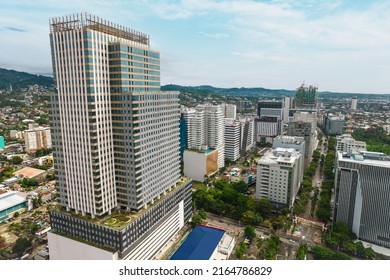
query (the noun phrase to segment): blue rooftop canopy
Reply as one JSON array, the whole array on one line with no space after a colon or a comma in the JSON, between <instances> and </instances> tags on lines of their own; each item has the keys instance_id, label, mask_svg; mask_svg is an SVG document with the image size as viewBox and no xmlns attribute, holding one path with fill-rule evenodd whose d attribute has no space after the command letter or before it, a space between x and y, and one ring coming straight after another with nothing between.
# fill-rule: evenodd
<instances>
[{"instance_id":1,"label":"blue rooftop canopy","mask_svg":"<svg viewBox=\"0 0 390 280\"><path fill-rule=\"evenodd\" d=\"M215 250L223 236L225 232L224 230L203 226L196 226L188 236L187 238L180 247L173 255L170 260L210 260L211 256Z\"/></svg>"}]
</instances>

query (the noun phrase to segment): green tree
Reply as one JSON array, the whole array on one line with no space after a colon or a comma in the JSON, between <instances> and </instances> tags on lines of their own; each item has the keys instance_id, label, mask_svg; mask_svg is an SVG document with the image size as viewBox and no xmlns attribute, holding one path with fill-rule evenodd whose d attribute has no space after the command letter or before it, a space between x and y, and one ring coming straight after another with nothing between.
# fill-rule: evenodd
<instances>
[{"instance_id":1,"label":"green tree","mask_svg":"<svg viewBox=\"0 0 390 280\"><path fill-rule=\"evenodd\" d=\"M308 249L306 244L301 244L298 249L296 257L297 260L304 260Z\"/></svg>"},{"instance_id":2,"label":"green tree","mask_svg":"<svg viewBox=\"0 0 390 280\"><path fill-rule=\"evenodd\" d=\"M207 213L202 209L199 209L197 213L193 214L192 218L191 219L190 225L193 227L194 227L199 224L202 224L207 217Z\"/></svg>"},{"instance_id":3,"label":"green tree","mask_svg":"<svg viewBox=\"0 0 390 280\"><path fill-rule=\"evenodd\" d=\"M250 239L254 239L252 238L256 237L256 232L254 227L252 226L248 226L250 225L246 226L245 225L244 232L246 237Z\"/></svg>"},{"instance_id":4,"label":"green tree","mask_svg":"<svg viewBox=\"0 0 390 280\"><path fill-rule=\"evenodd\" d=\"M247 252L247 248L244 242L240 242L240 243L237 248L236 251L236 255L237 259L242 259L243 255Z\"/></svg>"},{"instance_id":5,"label":"green tree","mask_svg":"<svg viewBox=\"0 0 390 280\"><path fill-rule=\"evenodd\" d=\"M369 248L365 248L364 252L366 257L366 259L371 259L373 260L378 258L377 253L371 248L373 247L367 247Z\"/></svg>"},{"instance_id":6,"label":"green tree","mask_svg":"<svg viewBox=\"0 0 390 280\"><path fill-rule=\"evenodd\" d=\"M258 211L261 215L269 215L271 212L271 202L266 198L262 198L260 199L259 199L257 207Z\"/></svg>"},{"instance_id":7,"label":"green tree","mask_svg":"<svg viewBox=\"0 0 390 280\"><path fill-rule=\"evenodd\" d=\"M18 254L22 253L27 249L32 246L32 244L31 240L25 237L19 237L16 241L12 248L12 252L14 253L18 253Z\"/></svg>"},{"instance_id":8,"label":"green tree","mask_svg":"<svg viewBox=\"0 0 390 280\"><path fill-rule=\"evenodd\" d=\"M245 193L244 194L248 192L249 188L247 184L244 181L240 180L242 181L232 183L232 187L236 190L241 193Z\"/></svg>"},{"instance_id":9,"label":"green tree","mask_svg":"<svg viewBox=\"0 0 390 280\"><path fill-rule=\"evenodd\" d=\"M23 159L22 158L18 156L15 156L11 158L10 162L13 164L17 165L22 163L23 161Z\"/></svg>"},{"instance_id":10,"label":"green tree","mask_svg":"<svg viewBox=\"0 0 390 280\"><path fill-rule=\"evenodd\" d=\"M249 211L245 211L242 215L242 218L241 219L244 224L248 224L251 225L255 224L255 213L253 211L247 210Z\"/></svg>"}]
</instances>

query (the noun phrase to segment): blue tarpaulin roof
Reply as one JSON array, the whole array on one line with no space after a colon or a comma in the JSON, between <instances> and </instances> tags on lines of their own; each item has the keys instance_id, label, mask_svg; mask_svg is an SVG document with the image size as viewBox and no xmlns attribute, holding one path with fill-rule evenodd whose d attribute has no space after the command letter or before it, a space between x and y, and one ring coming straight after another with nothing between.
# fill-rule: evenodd
<instances>
[{"instance_id":1,"label":"blue tarpaulin roof","mask_svg":"<svg viewBox=\"0 0 390 280\"><path fill-rule=\"evenodd\" d=\"M180 247L173 255L170 260L209 260L212 254L218 245L223 236L225 231L221 229L217 229L203 226L196 226L192 231L187 238Z\"/></svg>"}]
</instances>

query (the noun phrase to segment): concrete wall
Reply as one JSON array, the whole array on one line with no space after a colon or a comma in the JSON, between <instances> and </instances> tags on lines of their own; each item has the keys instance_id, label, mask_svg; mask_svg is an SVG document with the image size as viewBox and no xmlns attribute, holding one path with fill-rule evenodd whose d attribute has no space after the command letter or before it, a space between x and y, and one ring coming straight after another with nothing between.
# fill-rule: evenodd
<instances>
[{"instance_id":1,"label":"concrete wall","mask_svg":"<svg viewBox=\"0 0 390 280\"><path fill-rule=\"evenodd\" d=\"M205 154L191 151L189 151L188 150L184 152L184 175L196 181L203 182L206 174L206 161Z\"/></svg>"},{"instance_id":2,"label":"concrete wall","mask_svg":"<svg viewBox=\"0 0 390 280\"><path fill-rule=\"evenodd\" d=\"M78 241L61 236L51 232L48 232L48 240L50 251L50 259L53 260L118 260L118 252L113 253Z\"/></svg>"}]
</instances>

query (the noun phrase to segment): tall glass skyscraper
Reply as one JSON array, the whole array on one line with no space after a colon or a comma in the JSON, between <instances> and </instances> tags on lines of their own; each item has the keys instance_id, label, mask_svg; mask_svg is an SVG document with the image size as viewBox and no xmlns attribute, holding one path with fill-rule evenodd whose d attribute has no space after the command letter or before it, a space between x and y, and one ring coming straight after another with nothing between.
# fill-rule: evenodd
<instances>
[{"instance_id":1,"label":"tall glass skyscraper","mask_svg":"<svg viewBox=\"0 0 390 280\"><path fill-rule=\"evenodd\" d=\"M152 234L151 229L166 219L168 223L159 236L160 241L151 246L148 240L144 245L152 248L148 254L133 254L131 258L151 258L160 245L178 231L191 216L191 182L180 180L179 140L179 123L180 113L177 92L160 92L160 54L150 49L150 40L148 35L118 25L88 14L71 15L50 20L50 40L52 53L53 71L57 89L51 100L52 135L55 165L58 172L58 183L59 203L63 208L59 211L52 211L52 228L63 235L80 238L100 246L107 246L118 253L118 258L125 258L132 254L135 245L143 243L136 237ZM120 209L130 222L121 225L120 230L110 223L102 222L118 214ZM104 240L106 226L111 225L113 236ZM78 219L91 221L91 225L71 227L77 224ZM72 258L71 254L64 254L58 246L57 258ZM60 244L61 238L52 233L52 243ZM98 229L93 226L101 222L103 227Z\"/></svg>"}]
</instances>

